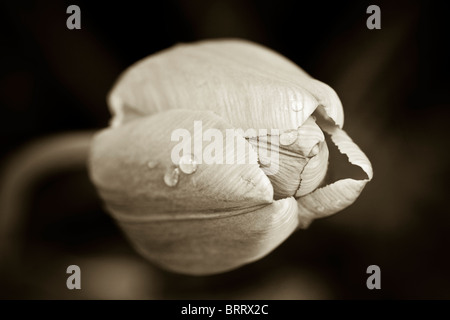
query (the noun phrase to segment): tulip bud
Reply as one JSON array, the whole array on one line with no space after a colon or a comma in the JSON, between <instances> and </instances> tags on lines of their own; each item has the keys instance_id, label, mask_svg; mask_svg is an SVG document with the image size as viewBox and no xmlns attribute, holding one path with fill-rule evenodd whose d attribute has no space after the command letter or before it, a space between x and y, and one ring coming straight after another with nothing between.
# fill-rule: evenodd
<instances>
[{"instance_id":1,"label":"tulip bud","mask_svg":"<svg viewBox=\"0 0 450 320\"><path fill-rule=\"evenodd\" d=\"M224 272L256 260L268 254L297 229L307 227L312 220L330 215L352 204L372 177L370 161L343 131L343 109L337 94L328 86L312 78L292 62L267 48L243 40L215 40L178 45L148 57L131 66L120 77L107 98L113 115L111 126L98 133L92 145L90 159L90 175L108 210L122 228L138 252L161 267L177 272L197 275ZM349 162L363 169L368 178L361 180L345 179L323 186L330 159L324 133L329 135L340 151L348 156Z\"/></svg>"}]
</instances>

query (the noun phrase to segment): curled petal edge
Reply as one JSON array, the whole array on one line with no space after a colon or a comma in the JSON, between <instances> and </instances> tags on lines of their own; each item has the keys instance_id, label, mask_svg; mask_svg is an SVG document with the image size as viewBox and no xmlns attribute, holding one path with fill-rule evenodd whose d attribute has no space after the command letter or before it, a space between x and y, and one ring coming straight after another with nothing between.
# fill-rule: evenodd
<instances>
[{"instance_id":1,"label":"curled petal edge","mask_svg":"<svg viewBox=\"0 0 450 320\"><path fill-rule=\"evenodd\" d=\"M341 153L347 155L349 162L354 165L358 166L367 174L367 179L357 180L351 178L343 179L317 189L311 193L302 197L297 200L299 211L299 223L298 228L303 229L307 228L313 220L329 216L342 210L354 203L361 193L365 186L373 178L373 171L372 166L368 158L346 133L346 132L326 118L323 107L318 109L318 114L324 116L320 121L319 125L324 131L330 135L332 141L337 147Z\"/></svg>"}]
</instances>

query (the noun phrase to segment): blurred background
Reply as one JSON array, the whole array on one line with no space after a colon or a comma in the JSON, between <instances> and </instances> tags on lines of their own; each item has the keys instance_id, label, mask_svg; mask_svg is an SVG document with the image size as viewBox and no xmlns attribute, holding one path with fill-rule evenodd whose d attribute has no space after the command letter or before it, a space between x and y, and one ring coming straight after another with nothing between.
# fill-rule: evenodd
<instances>
[{"instance_id":1,"label":"blurred background","mask_svg":"<svg viewBox=\"0 0 450 320\"><path fill-rule=\"evenodd\" d=\"M374 1L325 2L319 1L217 1L168 0L155 2L57 1L7 1L0 3L0 201L0 230L5 254L0 259L0 299L450 299L450 258L448 253L450 219L448 207L449 156L448 131L450 92L448 35L450 30L446 21L450 6L442 1ZM114 222L105 212L83 165L86 147L83 143L91 133L108 125L110 115L104 98L119 74L134 61L178 43L221 37L240 37L263 44L286 56L313 76L334 88L344 104L345 130L368 156L374 166L374 177L355 204L334 216L314 222L309 229L297 232L264 259L234 271L215 276L193 277L174 274L157 269L133 251ZM82 290L68 290L66 268L73 263L81 267ZM81 8L81 30L68 30L66 8L75 3ZM381 30L368 30L366 8L375 3L381 8ZM373 263L381 268L381 290L368 290L366 268ZM63 144L65 133L75 142L71 146ZM61 161L51 163L52 152L56 152ZM43 145L55 146L49 151Z\"/></svg>"}]
</instances>

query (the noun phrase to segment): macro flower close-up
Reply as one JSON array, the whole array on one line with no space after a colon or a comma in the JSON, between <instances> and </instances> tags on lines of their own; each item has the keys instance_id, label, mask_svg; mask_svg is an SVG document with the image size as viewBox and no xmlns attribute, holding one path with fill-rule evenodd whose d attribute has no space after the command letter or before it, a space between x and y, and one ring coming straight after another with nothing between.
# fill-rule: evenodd
<instances>
[{"instance_id":1,"label":"macro flower close-up","mask_svg":"<svg viewBox=\"0 0 450 320\"><path fill-rule=\"evenodd\" d=\"M234 40L208 40L192 44L181 44L146 58L134 64L121 75L109 95L108 100L113 116L110 127L95 136L90 157L90 175L108 210L123 229L136 250L157 264L176 272L192 274L212 274L236 268L265 256L297 229L307 227L314 219L329 216L352 204L372 176L371 164L365 155L342 129L344 118L343 107L335 91L327 85L313 78L289 60L269 49L251 42ZM352 165L358 166L366 175L360 180L349 177L335 181L326 181L329 157L325 133Z\"/></svg>"},{"instance_id":2,"label":"macro flower close-up","mask_svg":"<svg viewBox=\"0 0 450 320\"><path fill-rule=\"evenodd\" d=\"M448 22L449 3L442 1L405 1L349 2L228 0L117 2L3 1L0 5L2 44L0 68L0 299L77 300L154 300L144 304L151 314L174 318L181 315L242 317L245 312L268 312L272 318L287 318L278 313L282 309L290 315L305 311L295 300L354 300L449 299L450 240L447 186L450 179L447 122L450 116ZM280 307L272 300L294 300ZM185 300L165 303L160 300Z\"/></svg>"}]
</instances>

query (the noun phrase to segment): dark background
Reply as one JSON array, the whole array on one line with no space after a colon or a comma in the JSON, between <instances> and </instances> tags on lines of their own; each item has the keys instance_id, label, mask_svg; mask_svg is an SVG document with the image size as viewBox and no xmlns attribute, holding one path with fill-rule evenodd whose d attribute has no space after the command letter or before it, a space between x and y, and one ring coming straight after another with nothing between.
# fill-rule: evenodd
<instances>
[{"instance_id":1,"label":"dark background","mask_svg":"<svg viewBox=\"0 0 450 320\"><path fill-rule=\"evenodd\" d=\"M239 37L255 41L274 49L298 64L314 77L328 84L336 90L344 105L346 131L369 157L374 167L374 177L355 204L334 216L314 222L308 230L297 232L266 258L232 272L209 277L187 277L160 270L145 261L132 250L114 223L104 211L84 167L77 166L33 180L21 202L25 205L23 230L18 257L0 264L0 298L43 299L171 299L175 298L214 299L450 299L450 259L448 254L450 218L448 208L449 154L448 149L449 93L448 3L433 1L374 2L268 1L171 1L154 3L82 1L68 2L12 1L0 4L0 164L4 172L10 170L10 161L18 151L40 138L73 131L97 130L108 125L109 117L105 97L120 72L137 60L177 43L220 37ZM82 290L72 291L66 289L66 267L71 264L80 265L82 272ZM368 290L366 286L366 268L373 263L381 267L381 290ZM381 30L368 30L366 8L373 3L381 7ZM81 30L68 30L66 9L71 3L81 7Z\"/></svg>"}]
</instances>

